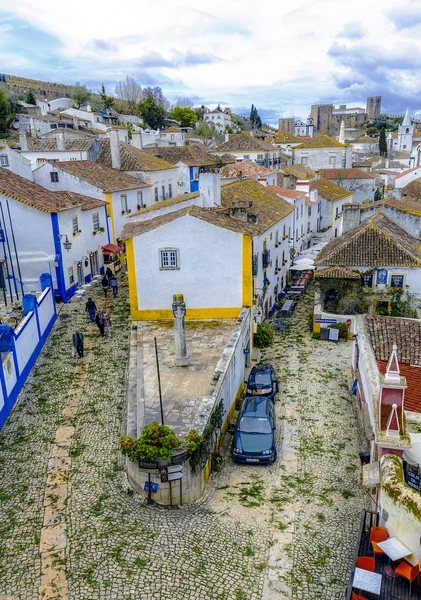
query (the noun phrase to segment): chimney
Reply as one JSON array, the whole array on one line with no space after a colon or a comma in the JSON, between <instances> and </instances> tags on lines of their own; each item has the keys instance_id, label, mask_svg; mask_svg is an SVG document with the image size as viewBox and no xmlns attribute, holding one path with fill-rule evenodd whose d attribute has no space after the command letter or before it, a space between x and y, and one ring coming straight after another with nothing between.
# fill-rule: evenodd
<instances>
[{"instance_id":1,"label":"chimney","mask_svg":"<svg viewBox=\"0 0 421 600\"><path fill-rule=\"evenodd\" d=\"M340 127L339 142L343 144L345 143L345 125L344 121L342 121Z\"/></svg>"},{"instance_id":2,"label":"chimney","mask_svg":"<svg viewBox=\"0 0 421 600\"><path fill-rule=\"evenodd\" d=\"M255 137L255 133L254 130L250 130L249 133L251 137Z\"/></svg>"},{"instance_id":3,"label":"chimney","mask_svg":"<svg viewBox=\"0 0 421 600\"><path fill-rule=\"evenodd\" d=\"M132 132L132 145L137 148L142 149L142 133L140 132Z\"/></svg>"},{"instance_id":4,"label":"chimney","mask_svg":"<svg viewBox=\"0 0 421 600\"><path fill-rule=\"evenodd\" d=\"M27 136L26 132L23 132L19 134L20 145L21 151L28 151L28 145Z\"/></svg>"},{"instance_id":5,"label":"chimney","mask_svg":"<svg viewBox=\"0 0 421 600\"><path fill-rule=\"evenodd\" d=\"M187 354L186 337L185 323L186 307L183 294L174 294L173 297L172 310L174 318L174 333L175 355L174 365L179 368L180 366L187 367L189 362Z\"/></svg>"},{"instance_id":6,"label":"chimney","mask_svg":"<svg viewBox=\"0 0 421 600\"><path fill-rule=\"evenodd\" d=\"M118 133L118 129L111 129L109 132L110 146L111 158L112 168L120 170L121 166L120 147L120 142Z\"/></svg>"},{"instance_id":7,"label":"chimney","mask_svg":"<svg viewBox=\"0 0 421 600\"><path fill-rule=\"evenodd\" d=\"M361 209L358 204L354 205L350 204L344 204L343 209L342 224L342 232L343 234L356 227L361 224Z\"/></svg>"},{"instance_id":8,"label":"chimney","mask_svg":"<svg viewBox=\"0 0 421 600\"><path fill-rule=\"evenodd\" d=\"M243 178L242 170L237 170L236 172L237 180L241 182Z\"/></svg>"},{"instance_id":9,"label":"chimney","mask_svg":"<svg viewBox=\"0 0 421 600\"><path fill-rule=\"evenodd\" d=\"M65 151L66 149L65 139L65 135L63 131L59 131L61 132L57 132L56 136L57 150L61 151Z\"/></svg>"},{"instance_id":10,"label":"chimney","mask_svg":"<svg viewBox=\"0 0 421 600\"><path fill-rule=\"evenodd\" d=\"M318 200L318 191L317 189L315 190L310 191L310 202L313 203L317 202Z\"/></svg>"},{"instance_id":11,"label":"chimney","mask_svg":"<svg viewBox=\"0 0 421 600\"><path fill-rule=\"evenodd\" d=\"M258 182L264 186L267 186L268 184L268 182L266 178L260 177L257 180Z\"/></svg>"},{"instance_id":12,"label":"chimney","mask_svg":"<svg viewBox=\"0 0 421 600\"><path fill-rule=\"evenodd\" d=\"M390 164L389 158L386 158L385 161L385 168L387 169L389 168L389 164Z\"/></svg>"},{"instance_id":13,"label":"chimney","mask_svg":"<svg viewBox=\"0 0 421 600\"><path fill-rule=\"evenodd\" d=\"M219 169L204 169L199 171L199 181L200 203L203 208L213 208L216 206L221 206L221 195L220 174Z\"/></svg>"},{"instance_id":14,"label":"chimney","mask_svg":"<svg viewBox=\"0 0 421 600\"><path fill-rule=\"evenodd\" d=\"M397 354L397 346L393 345L392 352L390 356L385 375L380 377L379 427L382 432L386 432L387 437L392 438L399 438L399 434L403 432L404 428L404 400L406 384L406 378L400 375L400 371Z\"/></svg>"},{"instance_id":15,"label":"chimney","mask_svg":"<svg viewBox=\"0 0 421 600\"><path fill-rule=\"evenodd\" d=\"M307 193L308 195L310 190L310 185L308 180L297 180L296 183L295 189L298 191L302 191Z\"/></svg>"},{"instance_id":16,"label":"chimney","mask_svg":"<svg viewBox=\"0 0 421 600\"><path fill-rule=\"evenodd\" d=\"M33 118L31 117L29 122L30 128L30 133L31 137L32 137L36 138L37 136Z\"/></svg>"},{"instance_id":17,"label":"chimney","mask_svg":"<svg viewBox=\"0 0 421 600\"><path fill-rule=\"evenodd\" d=\"M227 142L229 141L229 133L225 133L225 137L224 141Z\"/></svg>"},{"instance_id":18,"label":"chimney","mask_svg":"<svg viewBox=\"0 0 421 600\"><path fill-rule=\"evenodd\" d=\"M76 117L73 117L73 128L74 130L78 130L79 129L78 120Z\"/></svg>"},{"instance_id":19,"label":"chimney","mask_svg":"<svg viewBox=\"0 0 421 600\"><path fill-rule=\"evenodd\" d=\"M86 109L87 112L92 112L92 110L91 105L87 104Z\"/></svg>"}]
</instances>

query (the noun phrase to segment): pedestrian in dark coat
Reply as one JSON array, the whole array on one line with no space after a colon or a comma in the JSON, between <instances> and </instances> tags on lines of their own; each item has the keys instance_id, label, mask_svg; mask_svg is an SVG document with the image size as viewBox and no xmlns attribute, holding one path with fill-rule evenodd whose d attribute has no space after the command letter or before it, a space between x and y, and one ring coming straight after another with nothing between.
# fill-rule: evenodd
<instances>
[{"instance_id":1,"label":"pedestrian in dark coat","mask_svg":"<svg viewBox=\"0 0 421 600\"><path fill-rule=\"evenodd\" d=\"M104 324L107 329L108 338L109 337L111 337L111 325L112 325L111 321L111 317L109 312L108 311L104 313L103 312Z\"/></svg>"},{"instance_id":2,"label":"pedestrian in dark coat","mask_svg":"<svg viewBox=\"0 0 421 600\"><path fill-rule=\"evenodd\" d=\"M109 288L109 282L106 276L104 274L104 276L101 283L102 287L104 291L104 296L107 297L107 293Z\"/></svg>"},{"instance_id":3,"label":"pedestrian in dark coat","mask_svg":"<svg viewBox=\"0 0 421 600\"><path fill-rule=\"evenodd\" d=\"M115 275L113 275L110 280L110 284L113 294L114 297L117 297L118 293L118 283L116 278Z\"/></svg>"},{"instance_id":4,"label":"pedestrian in dark coat","mask_svg":"<svg viewBox=\"0 0 421 600\"><path fill-rule=\"evenodd\" d=\"M88 313L91 321L93 322L95 321L96 305L92 298L90 297L89 297L87 302L86 303L86 307L85 309Z\"/></svg>"},{"instance_id":5,"label":"pedestrian in dark coat","mask_svg":"<svg viewBox=\"0 0 421 600\"><path fill-rule=\"evenodd\" d=\"M76 350L79 358L82 358L84 354L84 334L80 332L80 331L76 329L72 336L73 346Z\"/></svg>"},{"instance_id":6,"label":"pedestrian in dark coat","mask_svg":"<svg viewBox=\"0 0 421 600\"><path fill-rule=\"evenodd\" d=\"M106 276L109 282L110 282L111 277L113 276L113 272L110 267L107 267L106 272Z\"/></svg>"},{"instance_id":7,"label":"pedestrian in dark coat","mask_svg":"<svg viewBox=\"0 0 421 600\"><path fill-rule=\"evenodd\" d=\"M103 313L100 311L99 311L96 316L95 321L98 328L102 337L104 337L105 322L104 319Z\"/></svg>"}]
</instances>

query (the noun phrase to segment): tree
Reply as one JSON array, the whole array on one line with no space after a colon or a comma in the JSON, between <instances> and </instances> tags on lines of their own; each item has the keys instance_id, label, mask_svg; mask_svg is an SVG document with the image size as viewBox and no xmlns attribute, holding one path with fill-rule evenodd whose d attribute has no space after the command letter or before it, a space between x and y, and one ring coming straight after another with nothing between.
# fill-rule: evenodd
<instances>
[{"instance_id":1,"label":"tree","mask_svg":"<svg viewBox=\"0 0 421 600\"><path fill-rule=\"evenodd\" d=\"M218 105L216 109L218 111L223 112L221 105L218 103Z\"/></svg>"},{"instance_id":2,"label":"tree","mask_svg":"<svg viewBox=\"0 0 421 600\"><path fill-rule=\"evenodd\" d=\"M32 89L29 89L26 94L26 98L25 99L26 103L33 105L36 105L36 101L34 93Z\"/></svg>"},{"instance_id":3,"label":"tree","mask_svg":"<svg viewBox=\"0 0 421 600\"><path fill-rule=\"evenodd\" d=\"M193 101L186 97L178 97L175 104L176 107L180 107L183 108L188 107L192 108L193 106Z\"/></svg>"},{"instance_id":4,"label":"tree","mask_svg":"<svg viewBox=\"0 0 421 600\"><path fill-rule=\"evenodd\" d=\"M104 111L110 110L113 106L114 102L114 97L106 95L106 91L103 83L100 90L98 90L98 93L100 97L100 101Z\"/></svg>"},{"instance_id":5,"label":"tree","mask_svg":"<svg viewBox=\"0 0 421 600\"><path fill-rule=\"evenodd\" d=\"M142 98L146 97L151 94L154 100L154 101L163 106L165 111L171 111L171 104L167 98L164 95L161 87L157 86L152 87L148 86L142 89Z\"/></svg>"},{"instance_id":6,"label":"tree","mask_svg":"<svg viewBox=\"0 0 421 600\"><path fill-rule=\"evenodd\" d=\"M387 157L387 145L385 128L380 129L379 144L379 154L382 156Z\"/></svg>"},{"instance_id":7,"label":"tree","mask_svg":"<svg viewBox=\"0 0 421 600\"><path fill-rule=\"evenodd\" d=\"M202 122L196 128L196 132L200 137L204 137L206 139L211 139L215 134L214 130L207 125L206 123Z\"/></svg>"},{"instance_id":8,"label":"tree","mask_svg":"<svg viewBox=\"0 0 421 600\"><path fill-rule=\"evenodd\" d=\"M147 125L151 128L155 130L163 127L166 115L166 112L162 104L156 101L152 93L150 93L138 103L138 110L139 114Z\"/></svg>"},{"instance_id":9,"label":"tree","mask_svg":"<svg viewBox=\"0 0 421 600\"><path fill-rule=\"evenodd\" d=\"M115 95L119 98L127 101L129 110L131 113L135 113L138 104L142 98L142 88L140 84L135 81L132 77L127 76L126 79L117 83L115 89Z\"/></svg>"},{"instance_id":10,"label":"tree","mask_svg":"<svg viewBox=\"0 0 421 600\"><path fill-rule=\"evenodd\" d=\"M75 108L79 109L80 107L88 102L92 94L87 90L86 86L80 84L77 81L73 89L72 94L71 98L72 98Z\"/></svg>"},{"instance_id":11,"label":"tree","mask_svg":"<svg viewBox=\"0 0 421 600\"><path fill-rule=\"evenodd\" d=\"M10 110L10 106L3 91L0 88L0 129L1 131L5 131L8 123Z\"/></svg>"},{"instance_id":12,"label":"tree","mask_svg":"<svg viewBox=\"0 0 421 600\"><path fill-rule=\"evenodd\" d=\"M249 118L251 126L254 129L262 127L262 122L257 110L257 108L252 104L250 112L250 116Z\"/></svg>"},{"instance_id":13,"label":"tree","mask_svg":"<svg viewBox=\"0 0 421 600\"><path fill-rule=\"evenodd\" d=\"M194 108L194 112L195 112L199 121L202 120L203 120L204 112L204 106L200 107L198 107Z\"/></svg>"},{"instance_id":14,"label":"tree","mask_svg":"<svg viewBox=\"0 0 421 600\"><path fill-rule=\"evenodd\" d=\"M181 127L193 127L198 120L197 114L192 108L188 107L184 107L177 106L172 109L170 114L170 118L175 120L180 123Z\"/></svg>"}]
</instances>

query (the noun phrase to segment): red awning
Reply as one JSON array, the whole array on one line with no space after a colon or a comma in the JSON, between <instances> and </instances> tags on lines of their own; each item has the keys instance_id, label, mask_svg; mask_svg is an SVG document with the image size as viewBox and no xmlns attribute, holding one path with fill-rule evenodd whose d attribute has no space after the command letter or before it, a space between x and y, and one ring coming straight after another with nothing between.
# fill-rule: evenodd
<instances>
[{"instance_id":1,"label":"red awning","mask_svg":"<svg viewBox=\"0 0 421 600\"><path fill-rule=\"evenodd\" d=\"M121 247L111 243L102 247L103 253L106 254L111 254L118 253L122 252L122 251Z\"/></svg>"}]
</instances>

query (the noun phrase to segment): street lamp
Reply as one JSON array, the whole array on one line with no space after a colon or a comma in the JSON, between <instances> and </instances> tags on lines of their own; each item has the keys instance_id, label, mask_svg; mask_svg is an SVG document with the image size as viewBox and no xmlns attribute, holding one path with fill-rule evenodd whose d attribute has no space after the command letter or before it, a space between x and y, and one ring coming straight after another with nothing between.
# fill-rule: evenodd
<instances>
[{"instance_id":1,"label":"street lamp","mask_svg":"<svg viewBox=\"0 0 421 600\"><path fill-rule=\"evenodd\" d=\"M68 239L67 233L63 242L63 246L66 251L70 251L72 244ZM64 237L64 234L59 234L57 235L61 238L60 239Z\"/></svg>"}]
</instances>

